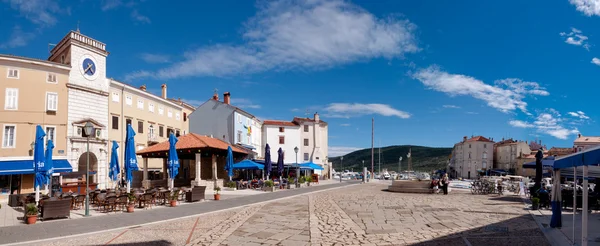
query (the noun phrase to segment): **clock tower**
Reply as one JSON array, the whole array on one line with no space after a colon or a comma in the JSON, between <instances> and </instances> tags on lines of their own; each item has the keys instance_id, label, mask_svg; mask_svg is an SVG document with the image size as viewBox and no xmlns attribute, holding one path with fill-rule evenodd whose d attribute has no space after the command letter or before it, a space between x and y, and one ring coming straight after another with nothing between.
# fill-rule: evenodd
<instances>
[{"instance_id":1,"label":"clock tower","mask_svg":"<svg viewBox=\"0 0 600 246\"><path fill-rule=\"evenodd\" d=\"M106 58L109 54L106 50L106 44L82 34L78 31L70 31L51 51L48 60L69 65L71 69L67 85L68 89L67 155L75 173L66 176L76 179L85 176L89 156L90 183L96 183L99 188L105 188L107 184L108 164L108 135L107 131L108 121L108 100L109 82L106 77ZM94 125L94 131L88 136L83 128L88 121ZM89 139L89 153L86 145Z\"/></svg>"}]
</instances>

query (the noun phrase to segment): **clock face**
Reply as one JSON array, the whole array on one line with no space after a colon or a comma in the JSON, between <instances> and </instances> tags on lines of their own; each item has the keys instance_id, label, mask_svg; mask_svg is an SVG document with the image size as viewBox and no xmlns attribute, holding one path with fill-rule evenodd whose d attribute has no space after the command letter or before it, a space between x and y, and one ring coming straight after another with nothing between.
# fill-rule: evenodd
<instances>
[{"instance_id":1,"label":"clock face","mask_svg":"<svg viewBox=\"0 0 600 246\"><path fill-rule=\"evenodd\" d=\"M85 75L89 76L93 76L96 72L96 66L94 62L89 58L85 58L82 63L82 68L84 72Z\"/></svg>"}]
</instances>

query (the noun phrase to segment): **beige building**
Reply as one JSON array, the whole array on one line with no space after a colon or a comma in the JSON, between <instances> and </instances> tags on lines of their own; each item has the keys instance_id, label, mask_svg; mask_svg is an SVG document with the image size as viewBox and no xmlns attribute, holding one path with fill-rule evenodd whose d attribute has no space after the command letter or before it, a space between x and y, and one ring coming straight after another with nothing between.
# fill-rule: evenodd
<instances>
[{"instance_id":1,"label":"beige building","mask_svg":"<svg viewBox=\"0 0 600 246\"><path fill-rule=\"evenodd\" d=\"M126 134L126 128L127 124L131 124L135 132L136 150L140 150L158 143L168 140L168 136L172 131L176 136L183 135L188 132L189 126L187 119L189 109L171 100L167 99L167 86L163 83L161 97L146 91L146 86L144 85L139 88L111 79L110 81L109 100L109 131L110 147L112 147L112 140L116 141L119 146L119 156L121 160L124 155L124 141ZM148 166L150 173L149 179L162 179L163 159L153 158L155 159L149 159ZM138 156L138 167L142 169L142 158Z\"/></svg>"},{"instance_id":2,"label":"beige building","mask_svg":"<svg viewBox=\"0 0 600 246\"><path fill-rule=\"evenodd\" d=\"M511 173L515 171L517 166L517 160L520 156L527 155L531 153L530 147L527 142L523 141L519 141L511 139L503 140L499 142L494 144L494 169L502 169L511 172Z\"/></svg>"},{"instance_id":3,"label":"beige building","mask_svg":"<svg viewBox=\"0 0 600 246\"><path fill-rule=\"evenodd\" d=\"M574 148L576 152L580 152L586 149L600 145L600 137L596 136L584 136L580 134L578 134L578 138L574 141Z\"/></svg>"},{"instance_id":4,"label":"beige building","mask_svg":"<svg viewBox=\"0 0 600 246\"><path fill-rule=\"evenodd\" d=\"M493 141L487 138L480 136L476 136L469 139L465 136L461 142L455 144L453 149L451 162L450 165L450 169L453 170L455 177L465 178L469 179L476 178L479 170L492 169L493 153Z\"/></svg>"},{"instance_id":5,"label":"beige building","mask_svg":"<svg viewBox=\"0 0 600 246\"><path fill-rule=\"evenodd\" d=\"M194 106L185 102L181 100L181 98L176 99L170 98L169 101L170 101L181 106L182 106L182 117L183 121L182 128L182 135L189 133L189 120L188 116L195 110Z\"/></svg>"},{"instance_id":6,"label":"beige building","mask_svg":"<svg viewBox=\"0 0 600 246\"><path fill-rule=\"evenodd\" d=\"M0 125L2 129L0 153L0 199L4 198L11 193L26 193L33 192L33 182L34 178L32 162L33 144L35 140L36 126L41 124L47 135L46 140L51 139L55 145L53 153L55 164L67 164L66 160L67 138L67 110L68 96L66 84L69 78L70 66L48 61L26 58L4 55L0 55L0 103ZM60 168L58 172L67 170ZM55 160L65 161L59 163Z\"/></svg>"},{"instance_id":7,"label":"beige building","mask_svg":"<svg viewBox=\"0 0 600 246\"><path fill-rule=\"evenodd\" d=\"M300 149L301 159L300 163L307 162L312 162L321 166L324 168L324 174L328 173L329 169L328 160L328 124L324 121L320 120L319 114L315 113L313 119L306 117L307 118L296 117L292 120L302 128L300 132L302 144ZM315 170L315 173L319 174L323 173L319 170Z\"/></svg>"}]
</instances>

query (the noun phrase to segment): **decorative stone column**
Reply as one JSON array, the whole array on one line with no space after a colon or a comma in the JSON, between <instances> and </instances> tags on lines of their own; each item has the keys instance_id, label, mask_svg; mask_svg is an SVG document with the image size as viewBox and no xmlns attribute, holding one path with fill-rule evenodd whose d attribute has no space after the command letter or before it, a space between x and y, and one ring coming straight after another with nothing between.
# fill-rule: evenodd
<instances>
[{"instance_id":1,"label":"decorative stone column","mask_svg":"<svg viewBox=\"0 0 600 246\"><path fill-rule=\"evenodd\" d=\"M201 153L195 153L195 178L191 183L192 187L196 186L200 186L201 174Z\"/></svg>"},{"instance_id":2,"label":"decorative stone column","mask_svg":"<svg viewBox=\"0 0 600 246\"><path fill-rule=\"evenodd\" d=\"M152 181L148 180L148 158L143 158L143 175L142 186L147 189L150 188L151 184L151 182Z\"/></svg>"}]
</instances>

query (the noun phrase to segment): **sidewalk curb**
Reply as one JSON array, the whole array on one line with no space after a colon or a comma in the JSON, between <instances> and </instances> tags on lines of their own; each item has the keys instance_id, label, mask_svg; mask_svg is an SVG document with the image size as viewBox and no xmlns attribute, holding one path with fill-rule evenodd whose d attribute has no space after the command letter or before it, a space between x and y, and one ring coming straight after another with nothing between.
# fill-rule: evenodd
<instances>
[{"instance_id":1,"label":"sidewalk curb","mask_svg":"<svg viewBox=\"0 0 600 246\"><path fill-rule=\"evenodd\" d=\"M548 241L552 246L556 246L573 245L573 242L570 241L567 236L563 234L561 230L554 228L549 227L549 221L546 228L543 224L544 215L540 212L535 210L527 209L528 205L530 202L528 199L521 197L526 209L532 217Z\"/></svg>"},{"instance_id":2,"label":"sidewalk curb","mask_svg":"<svg viewBox=\"0 0 600 246\"><path fill-rule=\"evenodd\" d=\"M200 213L192 215L179 217L163 220L151 222L140 224L102 230L84 233L62 236L48 238L42 239L19 242L4 244L0 244L1 245L15 245L34 244L62 239L84 236L94 235L95 234L115 231L128 229L132 227L137 227L150 225L173 221L182 219L198 217L199 216L221 212L232 210L240 208L262 204L281 200L288 199L300 196L313 194L321 192L328 191L355 186L360 184L355 183L336 187L329 188L285 197L250 204L231 207L203 213Z\"/></svg>"}]
</instances>

